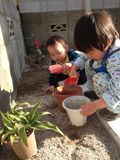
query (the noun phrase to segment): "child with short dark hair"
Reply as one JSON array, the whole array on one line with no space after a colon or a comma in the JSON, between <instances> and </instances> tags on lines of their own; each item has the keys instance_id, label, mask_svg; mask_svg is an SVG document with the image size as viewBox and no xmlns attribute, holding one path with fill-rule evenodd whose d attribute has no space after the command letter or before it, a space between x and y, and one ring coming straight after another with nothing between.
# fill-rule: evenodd
<instances>
[{"instance_id":1,"label":"child with short dark hair","mask_svg":"<svg viewBox=\"0 0 120 160\"><path fill-rule=\"evenodd\" d=\"M49 87L45 90L53 91L55 87L59 86L58 85L58 82L67 79L65 78L69 78L69 67L71 67L74 63L75 61L79 56L75 51L69 50L69 48L67 44L64 39L61 36L55 35L51 37L47 40L46 46L47 50L50 55L50 56L52 59L52 65L58 64L62 66L63 68L63 69L62 73L56 74L49 74ZM84 68L83 70L78 69L77 72L77 77L79 77L78 80L78 84L84 84L86 81L86 77Z\"/></svg>"},{"instance_id":2,"label":"child with short dark hair","mask_svg":"<svg viewBox=\"0 0 120 160\"><path fill-rule=\"evenodd\" d=\"M120 42L119 35L114 26L111 17L107 12L104 11L100 12L93 12L87 13L80 18L76 24L74 34L74 40L76 48L80 51L84 52L89 58L85 64L85 59L78 58L75 63L71 70L70 75L76 74L76 70L79 68L83 68L83 64L85 65L85 69L88 83L88 87L90 90L85 92L85 95L90 98L93 94L93 91L95 96L97 100L93 101L82 106L80 107L83 109L81 112L82 115L87 116L93 114L97 109L101 109L99 113L104 119L109 120L114 120L120 117Z\"/></svg>"}]
</instances>

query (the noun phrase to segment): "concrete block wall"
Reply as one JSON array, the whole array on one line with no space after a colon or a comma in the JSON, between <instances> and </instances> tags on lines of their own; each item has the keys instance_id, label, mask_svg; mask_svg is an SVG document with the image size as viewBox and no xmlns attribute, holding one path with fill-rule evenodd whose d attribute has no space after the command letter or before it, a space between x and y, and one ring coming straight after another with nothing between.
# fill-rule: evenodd
<instances>
[{"instance_id":1,"label":"concrete block wall","mask_svg":"<svg viewBox=\"0 0 120 160\"><path fill-rule=\"evenodd\" d=\"M51 36L56 34L61 36L66 40L70 47L74 47L73 36L73 32L76 22L78 19L82 14L82 0L59 0L61 1L55 0L19 0L19 6L21 18L23 29L24 35L25 37L29 37L30 35L30 33L34 32L36 36L40 41L43 47L45 47L47 39Z\"/></svg>"},{"instance_id":2,"label":"concrete block wall","mask_svg":"<svg viewBox=\"0 0 120 160\"><path fill-rule=\"evenodd\" d=\"M106 10L110 13L113 18L116 28L120 34L120 24L119 26L120 20L120 14L118 14L120 11L120 0L69 0L59 0L61 1L55 0L18 0L19 2L19 6L22 24L23 26L24 36L29 37L30 33L34 32L36 36L40 41L43 46L45 47L46 42L49 37L53 35L57 34L61 36L66 40L69 45L70 48L74 48L73 33L74 35L74 28L77 21L82 15L85 11L100 10Z\"/></svg>"},{"instance_id":3,"label":"concrete block wall","mask_svg":"<svg viewBox=\"0 0 120 160\"><path fill-rule=\"evenodd\" d=\"M16 7L12 1L8 0L0 0L0 110L4 112L6 112L9 108L8 109L8 104L9 96L11 95L13 100L14 98L15 100L17 89L18 83L21 76L22 71L24 66L24 55L26 55L26 50L25 48L23 35L21 26L21 22L19 12L16 8Z\"/></svg>"},{"instance_id":4,"label":"concrete block wall","mask_svg":"<svg viewBox=\"0 0 120 160\"><path fill-rule=\"evenodd\" d=\"M36 13L29 13L21 14L21 20L23 28L24 34L25 37L29 37L32 32L35 33L36 37L37 38L39 39L43 47L45 47L47 39L51 36L54 35L59 35L63 37L66 40L70 47L74 47L73 37L73 33L76 22L81 15L82 15L82 11L78 11L80 10L76 11L65 11L59 12L61 11L56 12Z\"/></svg>"}]
</instances>

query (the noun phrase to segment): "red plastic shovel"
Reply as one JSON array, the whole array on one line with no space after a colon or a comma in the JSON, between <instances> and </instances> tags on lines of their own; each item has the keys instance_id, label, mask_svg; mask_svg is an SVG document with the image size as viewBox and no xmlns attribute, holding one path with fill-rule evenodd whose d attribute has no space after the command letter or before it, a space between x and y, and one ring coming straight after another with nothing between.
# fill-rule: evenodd
<instances>
[{"instance_id":1,"label":"red plastic shovel","mask_svg":"<svg viewBox=\"0 0 120 160\"><path fill-rule=\"evenodd\" d=\"M48 67L50 68L49 69L51 73L52 74L58 74L62 72L63 71L63 67L59 65L52 65ZM68 70L71 70L72 66L68 68L70 69Z\"/></svg>"},{"instance_id":2,"label":"red plastic shovel","mask_svg":"<svg viewBox=\"0 0 120 160\"><path fill-rule=\"evenodd\" d=\"M65 89L74 89L76 86L78 81L78 77L75 76L65 79L64 84Z\"/></svg>"}]
</instances>

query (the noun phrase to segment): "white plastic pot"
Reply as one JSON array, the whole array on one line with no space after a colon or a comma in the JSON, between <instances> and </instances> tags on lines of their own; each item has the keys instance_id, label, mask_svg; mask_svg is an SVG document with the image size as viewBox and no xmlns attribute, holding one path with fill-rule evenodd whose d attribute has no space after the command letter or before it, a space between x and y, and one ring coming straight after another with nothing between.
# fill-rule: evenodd
<instances>
[{"instance_id":1,"label":"white plastic pot","mask_svg":"<svg viewBox=\"0 0 120 160\"><path fill-rule=\"evenodd\" d=\"M73 124L71 125L82 126L87 122L87 116L84 116L80 114L81 109L71 109L66 107L69 106L80 106L81 101L84 101L86 103L90 102L90 99L84 96L79 96L80 95L76 96L72 96L65 99L64 100L62 103L63 108L65 109L67 113L71 123Z\"/></svg>"}]
</instances>

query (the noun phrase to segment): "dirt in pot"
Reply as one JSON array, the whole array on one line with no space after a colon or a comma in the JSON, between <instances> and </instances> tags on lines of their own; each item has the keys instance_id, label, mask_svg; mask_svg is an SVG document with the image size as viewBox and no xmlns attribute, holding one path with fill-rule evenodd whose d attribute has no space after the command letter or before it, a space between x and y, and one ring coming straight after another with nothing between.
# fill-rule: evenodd
<instances>
[{"instance_id":1,"label":"dirt in pot","mask_svg":"<svg viewBox=\"0 0 120 160\"><path fill-rule=\"evenodd\" d=\"M67 105L66 103L66 107L70 109L78 109L87 102L84 100L77 100L75 101L71 100Z\"/></svg>"},{"instance_id":2,"label":"dirt in pot","mask_svg":"<svg viewBox=\"0 0 120 160\"><path fill-rule=\"evenodd\" d=\"M65 87L67 90L72 89L76 88L75 87L75 84L68 84L70 85L65 85Z\"/></svg>"},{"instance_id":3,"label":"dirt in pot","mask_svg":"<svg viewBox=\"0 0 120 160\"><path fill-rule=\"evenodd\" d=\"M61 89L63 90L59 90L59 86L56 92L53 93L60 95L68 95L69 94L68 91L63 88Z\"/></svg>"}]
</instances>

